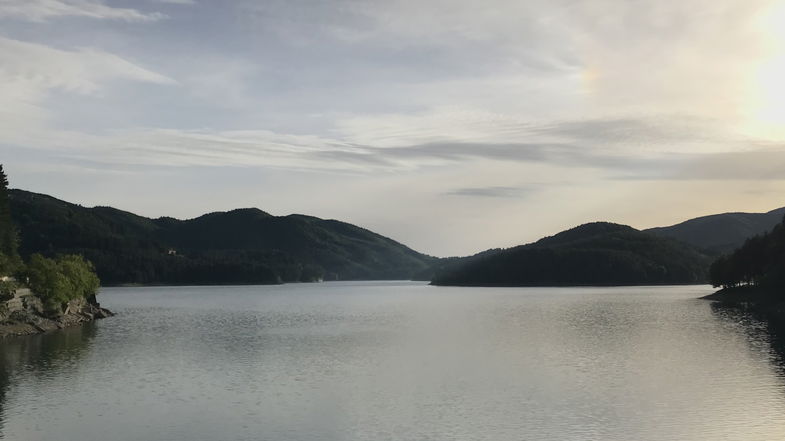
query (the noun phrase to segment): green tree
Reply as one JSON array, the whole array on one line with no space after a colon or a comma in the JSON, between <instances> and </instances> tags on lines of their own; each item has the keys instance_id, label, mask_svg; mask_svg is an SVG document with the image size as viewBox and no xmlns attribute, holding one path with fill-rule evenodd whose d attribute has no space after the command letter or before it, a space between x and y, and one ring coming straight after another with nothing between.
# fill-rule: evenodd
<instances>
[{"instance_id":1,"label":"green tree","mask_svg":"<svg viewBox=\"0 0 785 441\"><path fill-rule=\"evenodd\" d=\"M3 168L2 164L0 164L0 276L15 273L21 266L21 260L18 254L18 237L16 229L12 222L10 212L8 190L8 180Z\"/></svg>"},{"instance_id":2,"label":"green tree","mask_svg":"<svg viewBox=\"0 0 785 441\"><path fill-rule=\"evenodd\" d=\"M30 257L26 270L27 281L29 286L33 293L42 299L49 309L54 309L57 305L68 301L69 286L64 276L57 268L57 264L54 260L46 258L39 254L35 254Z\"/></svg>"},{"instance_id":3,"label":"green tree","mask_svg":"<svg viewBox=\"0 0 785 441\"><path fill-rule=\"evenodd\" d=\"M60 256L55 259L50 259L34 253L31 257L27 266L26 274L29 286L33 293L42 299L47 309L51 311L60 311L68 301L82 297L86 298L96 294L100 284L98 277L95 274L91 263L87 261L81 256L71 255Z\"/></svg>"},{"instance_id":4,"label":"green tree","mask_svg":"<svg viewBox=\"0 0 785 441\"><path fill-rule=\"evenodd\" d=\"M86 260L81 255L67 255L57 258L58 269L69 282L72 290L69 297L74 298L82 297L86 298L96 294L100 286L100 281L96 274L92 263Z\"/></svg>"}]
</instances>

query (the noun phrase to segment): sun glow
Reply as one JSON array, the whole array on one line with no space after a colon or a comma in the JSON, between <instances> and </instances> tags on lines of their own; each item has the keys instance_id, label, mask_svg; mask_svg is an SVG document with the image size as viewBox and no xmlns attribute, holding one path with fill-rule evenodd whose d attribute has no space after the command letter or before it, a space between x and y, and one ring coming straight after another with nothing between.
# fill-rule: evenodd
<instances>
[{"instance_id":1,"label":"sun glow","mask_svg":"<svg viewBox=\"0 0 785 441\"><path fill-rule=\"evenodd\" d=\"M759 24L765 39L767 56L759 63L751 78L751 119L750 128L756 134L767 138L781 140L785 139L785 2L779 0L761 16Z\"/></svg>"},{"instance_id":2,"label":"sun glow","mask_svg":"<svg viewBox=\"0 0 785 441\"><path fill-rule=\"evenodd\" d=\"M777 124L781 124L785 125L785 55L762 63L757 73L757 80L759 85L762 101L758 116L762 123Z\"/></svg>"}]
</instances>

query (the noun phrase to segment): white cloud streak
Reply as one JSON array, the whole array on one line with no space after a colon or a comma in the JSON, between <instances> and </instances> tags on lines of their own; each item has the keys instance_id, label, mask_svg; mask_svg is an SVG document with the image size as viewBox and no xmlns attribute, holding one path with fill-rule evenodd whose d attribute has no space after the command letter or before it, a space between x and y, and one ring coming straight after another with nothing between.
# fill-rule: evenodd
<instances>
[{"instance_id":1,"label":"white cloud streak","mask_svg":"<svg viewBox=\"0 0 785 441\"><path fill-rule=\"evenodd\" d=\"M182 5L194 5L197 3L193 0L153 0L154 2L159 3L167 4Z\"/></svg>"},{"instance_id":2,"label":"white cloud streak","mask_svg":"<svg viewBox=\"0 0 785 441\"><path fill-rule=\"evenodd\" d=\"M5 80L34 83L43 89L60 89L65 91L85 94L96 93L107 81L118 79L163 84L173 84L175 80L136 65L115 55L91 48L83 48L71 51L52 48L44 45L0 37L0 62L3 66L0 72Z\"/></svg>"},{"instance_id":3,"label":"white cloud streak","mask_svg":"<svg viewBox=\"0 0 785 441\"><path fill-rule=\"evenodd\" d=\"M47 125L52 116L46 106L46 100L52 92L58 91L75 94L92 95L100 94L103 88L116 81L127 81L169 85L176 84L174 80L136 65L115 55L94 49L85 48L72 51L56 49L43 45L0 37L0 143L45 147L33 140L40 137L56 139L60 133Z\"/></svg>"},{"instance_id":4,"label":"white cloud streak","mask_svg":"<svg viewBox=\"0 0 785 441\"><path fill-rule=\"evenodd\" d=\"M109 6L98 0L0 0L0 18L10 18L35 22L44 22L53 18L70 17L81 17L85 18L119 20L131 22L148 22L160 20L166 18L165 14L157 13L144 13L132 8L119 8Z\"/></svg>"}]
</instances>

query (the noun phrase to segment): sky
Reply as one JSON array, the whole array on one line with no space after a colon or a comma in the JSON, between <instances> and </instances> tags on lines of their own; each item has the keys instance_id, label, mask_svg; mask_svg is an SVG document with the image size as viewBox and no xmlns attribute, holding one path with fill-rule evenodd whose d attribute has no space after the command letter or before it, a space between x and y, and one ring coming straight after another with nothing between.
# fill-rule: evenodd
<instances>
[{"instance_id":1,"label":"sky","mask_svg":"<svg viewBox=\"0 0 785 441\"><path fill-rule=\"evenodd\" d=\"M588 0L451 0L134 0L0 0L0 157L13 187L44 193L85 206L108 205L152 217L192 218L207 212L254 206L275 215L298 213L343 220L390 237L426 254L441 256L473 254L484 249L522 244L589 221L605 220L643 228L673 224L696 216L731 211L764 212L785 204L785 0Z\"/></svg>"}]
</instances>

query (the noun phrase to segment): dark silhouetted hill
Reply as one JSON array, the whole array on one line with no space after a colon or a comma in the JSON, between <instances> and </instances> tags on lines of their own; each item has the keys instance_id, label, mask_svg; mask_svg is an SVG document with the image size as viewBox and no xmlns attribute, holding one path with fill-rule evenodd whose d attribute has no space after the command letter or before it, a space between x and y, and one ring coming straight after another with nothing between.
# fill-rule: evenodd
<instances>
[{"instance_id":1,"label":"dark silhouetted hill","mask_svg":"<svg viewBox=\"0 0 785 441\"><path fill-rule=\"evenodd\" d=\"M723 255L712 264L710 270L711 283L716 287L723 287L720 291L707 297L707 298L733 304L743 304L765 312L785 317L785 217L782 222L774 226L770 232L747 239L742 246L729 255Z\"/></svg>"},{"instance_id":2,"label":"dark silhouetted hill","mask_svg":"<svg viewBox=\"0 0 785 441\"><path fill-rule=\"evenodd\" d=\"M211 213L189 220L179 220L167 217L151 219L109 207L84 208L46 195L11 189L10 200L14 220L21 233L20 253L25 256L38 252L48 255L71 253L81 254L94 263L101 280L106 284L194 284L273 283L327 279L349 280L368 279L408 279L431 265L436 259L412 250L395 241L351 224L302 215L274 216L254 208Z\"/></svg>"},{"instance_id":3,"label":"dark silhouetted hill","mask_svg":"<svg viewBox=\"0 0 785 441\"><path fill-rule=\"evenodd\" d=\"M779 223L785 214L785 207L765 213L729 213L706 216L693 219L668 227L652 228L644 231L650 233L679 240L717 254L721 254L730 252L741 246L748 238L768 232Z\"/></svg>"},{"instance_id":4,"label":"dark silhouetted hill","mask_svg":"<svg viewBox=\"0 0 785 441\"><path fill-rule=\"evenodd\" d=\"M465 259L459 259L438 269L431 283L438 285L481 286L582 286L704 283L707 279L707 269L711 258L689 244L639 231L628 226L602 222L596 222L583 225L540 240L534 243L501 250L494 250Z\"/></svg>"}]
</instances>

